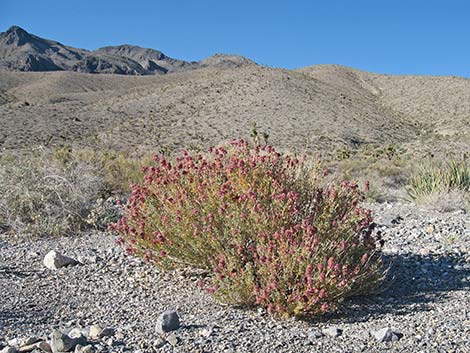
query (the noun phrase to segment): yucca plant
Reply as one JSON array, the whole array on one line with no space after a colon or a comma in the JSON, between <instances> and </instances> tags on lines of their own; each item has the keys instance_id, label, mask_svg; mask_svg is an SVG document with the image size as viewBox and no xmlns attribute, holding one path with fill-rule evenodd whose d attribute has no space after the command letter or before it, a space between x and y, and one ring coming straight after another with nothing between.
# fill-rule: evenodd
<instances>
[{"instance_id":1,"label":"yucca plant","mask_svg":"<svg viewBox=\"0 0 470 353\"><path fill-rule=\"evenodd\" d=\"M417 171L409 180L407 192L412 200L419 200L432 194L454 191L460 191L465 193L470 192L470 163L464 161L460 162L456 161L451 161L445 165L427 164L422 165Z\"/></svg>"}]
</instances>

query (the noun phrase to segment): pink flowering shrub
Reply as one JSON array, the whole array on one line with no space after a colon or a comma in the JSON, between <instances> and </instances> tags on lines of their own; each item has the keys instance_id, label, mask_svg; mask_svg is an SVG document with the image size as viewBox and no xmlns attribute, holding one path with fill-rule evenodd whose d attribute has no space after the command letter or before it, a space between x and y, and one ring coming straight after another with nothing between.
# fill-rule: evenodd
<instances>
[{"instance_id":1,"label":"pink flowering shrub","mask_svg":"<svg viewBox=\"0 0 470 353\"><path fill-rule=\"evenodd\" d=\"M208 155L191 155L186 152L173 163L160 156L155 157L155 165L144 168L145 175L141 184L133 186L131 196L124 208L125 216L110 227L121 234L130 252L138 254L164 268L189 266L210 271L213 275L199 282L222 302L244 305L259 305L273 313L301 316L311 316L333 310L342 299L368 289L381 278L380 252L373 234L373 226L370 212L358 206L362 194L357 185L349 182L321 187L322 175L306 167L304 162L294 157L280 155L270 146L250 148L244 140L233 142L231 147L211 149Z\"/></svg>"}]
</instances>

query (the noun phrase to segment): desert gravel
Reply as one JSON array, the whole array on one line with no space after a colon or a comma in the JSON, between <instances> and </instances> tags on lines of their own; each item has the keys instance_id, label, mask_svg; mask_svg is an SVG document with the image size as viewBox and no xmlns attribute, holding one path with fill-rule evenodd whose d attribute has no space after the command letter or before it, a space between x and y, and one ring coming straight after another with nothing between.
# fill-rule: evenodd
<instances>
[{"instance_id":1,"label":"desert gravel","mask_svg":"<svg viewBox=\"0 0 470 353\"><path fill-rule=\"evenodd\" d=\"M101 352L470 352L470 216L464 212L434 213L403 204L382 204L372 206L386 242L384 252L389 269L388 277L381 290L368 296L348 299L336 313L310 321L273 319L261 310L237 308L217 304L210 296L196 287L197 276L185 271L163 272L139 259L126 256L121 248L115 246L113 236L105 233L95 233L74 237L36 240L28 242L15 243L0 237L0 347L33 336L49 340L55 328L67 333L73 329L88 330L94 325L95 337L101 328L108 328L107 334L94 341L93 348ZM81 263L52 271L43 265L44 257L51 249L77 260ZM159 316L166 310L177 310L181 325L177 330L159 334L156 328Z\"/></svg>"}]
</instances>

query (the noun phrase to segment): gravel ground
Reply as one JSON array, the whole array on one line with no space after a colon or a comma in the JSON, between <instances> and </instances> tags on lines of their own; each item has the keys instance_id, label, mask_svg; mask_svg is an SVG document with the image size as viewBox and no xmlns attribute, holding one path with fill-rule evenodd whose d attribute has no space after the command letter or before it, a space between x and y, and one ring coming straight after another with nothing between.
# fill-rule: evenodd
<instances>
[{"instance_id":1,"label":"gravel ground","mask_svg":"<svg viewBox=\"0 0 470 353\"><path fill-rule=\"evenodd\" d=\"M386 241L384 252L390 275L379 293L347 300L338 312L312 321L276 320L257 310L249 310L219 305L207 294L196 287L197 277L183 271L164 273L138 259L126 256L120 248L116 247L112 236L100 233L72 238L43 239L16 244L0 238L0 349L10 339L34 336L48 338L54 329L66 330L94 325L116 328L114 336L95 341L94 348L100 352L371 352L470 352L470 216L463 213L433 214L410 205L394 204L372 205ZM178 330L160 335L155 330L158 316L166 309L175 309L179 314L182 325ZM56 250L83 263L53 271L44 267L42 260L50 250ZM381 343L370 333L387 327L396 333L399 340ZM335 337L320 332L337 327L342 333Z\"/></svg>"}]
</instances>

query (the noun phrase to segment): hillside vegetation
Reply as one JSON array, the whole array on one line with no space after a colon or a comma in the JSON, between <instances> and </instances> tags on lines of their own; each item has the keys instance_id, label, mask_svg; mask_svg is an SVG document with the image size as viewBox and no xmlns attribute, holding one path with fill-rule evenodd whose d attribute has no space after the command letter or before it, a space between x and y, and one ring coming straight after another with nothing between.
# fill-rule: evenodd
<instances>
[{"instance_id":1,"label":"hillside vegetation","mask_svg":"<svg viewBox=\"0 0 470 353\"><path fill-rule=\"evenodd\" d=\"M0 72L0 122L3 128L0 134L0 146L4 149L16 149L39 144L53 146L70 144L126 150L140 153L162 149L172 151L188 146L203 148L237 137L246 137L254 123L269 136L270 142L287 150L295 150L311 153L334 150L341 147L355 148L371 144L379 145L394 144L424 155L453 152L460 155L469 151L470 113L470 81L462 78L448 77L406 77L371 74L344 67L329 65L316 66L293 71L250 65L225 69L208 68L179 73L151 76L97 75L67 72L32 73Z\"/></svg>"}]
</instances>

